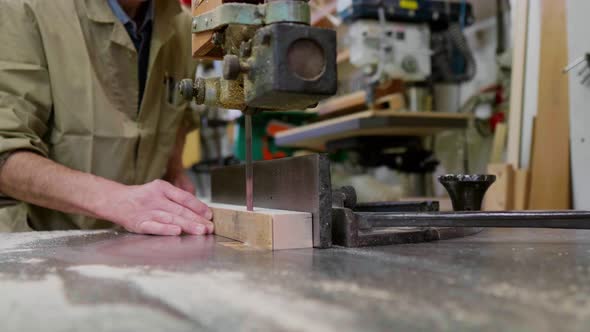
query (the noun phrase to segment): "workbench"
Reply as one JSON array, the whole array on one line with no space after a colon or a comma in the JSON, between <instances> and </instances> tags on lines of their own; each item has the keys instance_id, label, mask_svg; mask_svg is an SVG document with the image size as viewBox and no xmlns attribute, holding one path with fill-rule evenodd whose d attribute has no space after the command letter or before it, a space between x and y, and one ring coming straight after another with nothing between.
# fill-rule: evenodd
<instances>
[{"instance_id":1,"label":"workbench","mask_svg":"<svg viewBox=\"0 0 590 332\"><path fill-rule=\"evenodd\" d=\"M188 331L203 330L226 331L391 331L395 330L456 331L587 331L590 324L590 231L556 230L523 230L490 229L471 237L438 242L357 249L308 249L271 252L256 250L220 237L157 237L134 235L116 231L29 233L0 235L0 310L2 331L56 331L60 330L109 331Z\"/></svg>"}]
</instances>

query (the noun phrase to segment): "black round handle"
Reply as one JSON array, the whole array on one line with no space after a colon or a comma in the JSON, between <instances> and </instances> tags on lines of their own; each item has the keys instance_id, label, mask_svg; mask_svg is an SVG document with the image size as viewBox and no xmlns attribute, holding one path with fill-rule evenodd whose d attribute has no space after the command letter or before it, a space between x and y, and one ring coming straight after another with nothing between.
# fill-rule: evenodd
<instances>
[{"instance_id":1,"label":"black round handle","mask_svg":"<svg viewBox=\"0 0 590 332\"><path fill-rule=\"evenodd\" d=\"M441 184L445 187L451 199L454 211L477 211L481 210L483 199L490 186L496 181L496 175L474 175L450 174L441 176L438 179Z\"/></svg>"}]
</instances>

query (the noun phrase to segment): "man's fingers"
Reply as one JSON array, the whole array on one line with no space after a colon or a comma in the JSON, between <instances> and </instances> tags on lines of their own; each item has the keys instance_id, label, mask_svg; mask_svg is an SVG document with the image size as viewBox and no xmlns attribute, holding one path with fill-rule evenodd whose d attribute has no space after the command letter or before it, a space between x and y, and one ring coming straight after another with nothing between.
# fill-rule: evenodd
<instances>
[{"instance_id":1,"label":"man's fingers","mask_svg":"<svg viewBox=\"0 0 590 332\"><path fill-rule=\"evenodd\" d=\"M190 221L204 225L206 228L207 234L213 233L214 227L213 223L183 206L171 201L166 201L162 203L160 208L164 211L181 217Z\"/></svg>"},{"instance_id":2,"label":"man's fingers","mask_svg":"<svg viewBox=\"0 0 590 332\"><path fill-rule=\"evenodd\" d=\"M152 220L165 224L175 225L181 228L185 233L195 235L204 235L209 233L209 227L201 223L190 220L175 214L163 211L157 211L153 213Z\"/></svg>"},{"instance_id":3,"label":"man's fingers","mask_svg":"<svg viewBox=\"0 0 590 332\"><path fill-rule=\"evenodd\" d=\"M199 216L198 215L197 221L198 223L203 224L206 228L207 234L213 234L214 232L214 224L208 220L203 217Z\"/></svg>"},{"instance_id":4,"label":"man's fingers","mask_svg":"<svg viewBox=\"0 0 590 332\"><path fill-rule=\"evenodd\" d=\"M165 224L154 221L145 221L147 222L142 222L139 226L138 232L143 234L158 235L171 236L175 236L180 235L182 231L181 227L177 226L178 225Z\"/></svg>"},{"instance_id":5,"label":"man's fingers","mask_svg":"<svg viewBox=\"0 0 590 332\"><path fill-rule=\"evenodd\" d=\"M164 191L165 196L172 201L185 207L208 220L212 220L212 212L207 205L203 203L199 200L192 194L182 190L170 184L167 185Z\"/></svg>"}]
</instances>

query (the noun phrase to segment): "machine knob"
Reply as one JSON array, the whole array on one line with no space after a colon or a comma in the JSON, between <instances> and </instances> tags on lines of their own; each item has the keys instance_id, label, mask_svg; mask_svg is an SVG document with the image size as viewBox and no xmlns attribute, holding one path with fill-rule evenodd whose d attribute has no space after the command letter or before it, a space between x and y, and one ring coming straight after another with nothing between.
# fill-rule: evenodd
<instances>
[{"instance_id":1,"label":"machine knob","mask_svg":"<svg viewBox=\"0 0 590 332\"><path fill-rule=\"evenodd\" d=\"M186 101L190 101L194 100L198 105L202 105L205 101L205 92L206 86L205 79L201 78L198 78L194 81L190 79L185 79L181 80L178 84L178 90L180 94Z\"/></svg>"},{"instance_id":2,"label":"machine knob","mask_svg":"<svg viewBox=\"0 0 590 332\"><path fill-rule=\"evenodd\" d=\"M223 75L224 79L229 80L236 80L239 76L242 71L242 69L239 58L238 56L229 54L224 57L223 70Z\"/></svg>"},{"instance_id":3,"label":"machine knob","mask_svg":"<svg viewBox=\"0 0 590 332\"><path fill-rule=\"evenodd\" d=\"M443 185L449 194L455 211L477 211L481 210L483 199L488 188L496 181L496 175L443 175L438 178L439 182Z\"/></svg>"},{"instance_id":4,"label":"machine knob","mask_svg":"<svg viewBox=\"0 0 590 332\"><path fill-rule=\"evenodd\" d=\"M195 95L194 86L193 80L189 79L184 79L179 82L178 86L178 90L181 96L187 101L191 101Z\"/></svg>"}]
</instances>

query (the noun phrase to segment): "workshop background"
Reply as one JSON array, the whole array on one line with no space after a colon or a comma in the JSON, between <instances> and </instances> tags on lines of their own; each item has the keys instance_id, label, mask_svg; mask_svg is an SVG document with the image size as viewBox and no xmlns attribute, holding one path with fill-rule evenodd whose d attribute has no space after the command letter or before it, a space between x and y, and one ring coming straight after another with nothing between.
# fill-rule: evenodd
<instances>
[{"instance_id":1,"label":"workshop background","mask_svg":"<svg viewBox=\"0 0 590 332\"><path fill-rule=\"evenodd\" d=\"M254 117L254 160L267 160L318 152L328 152L332 161L332 181L335 186L354 185L360 202L411 200L435 197L445 209L450 209L450 202L436 177L446 173L489 173L498 176L497 184L490 189L484 205L485 210L589 208L587 183L582 173L590 159L583 132L583 107L569 111L585 93L578 67L570 77L572 81L568 91L568 75L562 73L562 65L584 54L584 40L574 25L575 6L583 6L582 2L573 2L568 9L570 19L564 21L566 2L510 1L449 1L449 27L431 27L432 31L414 30L414 25L407 25L402 13L397 19L385 21L385 26L398 32L392 36L380 35L379 19L356 19L351 8L363 1L311 0L312 25L336 29L338 36L338 94L312 109L262 113ZM195 106L202 128L189 135L183 161L197 182L199 198L210 196L209 171L214 167L243 162L245 157L243 119L239 111ZM222 70L222 62L201 62L196 76L219 76ZM391 46L377 83L372 81L382 59L379 54L381 45ZM415 9L419 1L399 1L400 8ZM405 71L404 65L428 67L425 72ZM364 128L348 126L356 120L371 124ZM454 71L455 77L445 77L441 66ZM426 40L429 33L441 43ZM550 27L541 26L541 22L553 22ZM420 26L429 26L427 18ZM552 6L542 12L541 6ZM375 126L375 118L383 123Z\"/></svg>"},{"instance_id":2,"label":"workshop background","mask_svg":"<svg viewBox=\"0 0 590 332\"><path fill-rule=\"evenodd\" d=\"M254 180L248 174L246 165L246 122L242 111L192 104L194 118L201 125L187 136L182 162L197 185L197 194L214 212L215 236L147 236L117 229L11 233L0 234L0 331L536 331L587 331L590 321L590 210L589 144L590 56L589 22L590 0L474 0L438 1L416 0L310 0L312 25L336 30L338 37L338 93L310 109L273 110L252 115L253 159L274 161L254 164ZM196 78L225 77L223 61L199 60ZM233 5L234 1L181 0L189 13L191 5ZM247 211L248 180L253 181L256 209ZM188 97L204 99L197 83L189 80ZM259 1L246 0L241 5L251 13ZM439 180L454 194L453 206ZM291 25L292 16L277 25Z\"/></svg>"}]
</instances>

